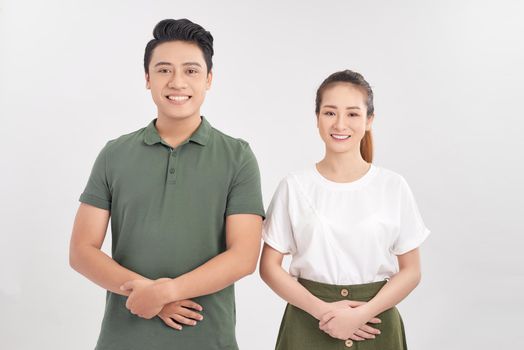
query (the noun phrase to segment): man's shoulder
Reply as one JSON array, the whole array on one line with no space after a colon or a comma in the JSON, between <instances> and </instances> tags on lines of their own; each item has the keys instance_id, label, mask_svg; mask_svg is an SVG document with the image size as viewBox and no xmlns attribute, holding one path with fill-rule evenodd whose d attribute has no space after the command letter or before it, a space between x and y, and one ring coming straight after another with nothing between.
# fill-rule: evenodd
<instances>
[{"instance_id":1,"label":"man's shoulder","mask_svg":"<svg viewBox=\"0 0 524 350\"><path fill-rule=\"evenodd\" d=\"M213 133L215 138L219 141L239 147L244 147L249 146L249 143L245 140L241 138L232 136L214 127L211 127Z\"/></svg>"},{"instance_id":2,"label":"man's shoulder","mask_svg":"<svg viewBox=\"0 0 524 350\"><path fill-rule=\"evenodd\" d=\"M213 143L215 147L219 147L227 154L229 154L235 158L237 158L241 155L248 156L252 156L252 151L249 142L242 138L232 136L222 131L212 127Z\"/></svg>"},{"instance_id":3,"label":"man's shoulder","mask_svg":"<svg viewBox=\"0 0 524 350\"><path fill-rule=\"evenodd\" d=\"M108 140L105 147L106 151L113 152L121 150L125 150L130 148L130 146L143 143L144 133L147 127L143 127L139 129L119 136L115 138Z\"/></svg>"}]
</instances>

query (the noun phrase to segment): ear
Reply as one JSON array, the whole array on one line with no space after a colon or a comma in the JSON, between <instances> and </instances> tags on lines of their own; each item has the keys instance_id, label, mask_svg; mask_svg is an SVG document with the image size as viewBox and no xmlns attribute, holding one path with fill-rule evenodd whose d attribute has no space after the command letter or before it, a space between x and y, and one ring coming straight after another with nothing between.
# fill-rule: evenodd
<instances>
[{"instance_id":1,"label":"ear","mask_svg":"<svg viewBox=\"0 0 524 350\"><path fill-rule=\"evenodd\" d=\"M317 123L316 124L317 128L319 128L319 114L316 114L316 119Z\"/></svg>"},{"instance_id":2,"label":"ear","mask_svg":"<svg viewBox=\"0 0 524 350\"><path fill-rule=\"evenodd\" d=\"M206 89L207 90L209 90L210 89L213 77L213 72L211 71L207 74Z\"/></svg>"},{"instance_id":3,"label":"ear","mask_svg":"<svg viewBox=\"0 0 524 350\"><path fill-rule=\"evenodd\" d=\"M367 117L366 120L366 131L370 131L374 120L374 114L372 115Z\"/></svg>"},{"instance_id":4,"label":"ear","mask_svg":"<svg viewBox=\"0 0 524 350\"><path fill-rule=\"evenodd\" d=\"M150 83L149 74L147 73L145 73L146 89L150 89L151 88Z\"/></svg>"}]
</instances>

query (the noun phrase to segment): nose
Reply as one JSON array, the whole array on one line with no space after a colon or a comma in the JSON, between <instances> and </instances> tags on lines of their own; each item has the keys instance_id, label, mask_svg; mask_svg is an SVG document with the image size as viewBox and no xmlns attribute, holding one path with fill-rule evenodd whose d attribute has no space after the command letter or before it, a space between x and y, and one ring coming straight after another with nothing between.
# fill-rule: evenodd
<instances>
[{"instance_id":1,"label":"nose","mask_svg":"<svg viewBox=\"0 0 524 350\"><path fill-rule=\"evenodd\" d=\"M344 116L341 114L340 113L337 117L333 126L336 131L343 131L346 129L346 125Z\"/></svg>"},{"instance_id":2,"label":"nose","mask_svg":"<svg viewBox=\"0 0 524 350\"><path fill-rule=\"evenodd\" d=\"M169 82L168 83L168 87L179 90L177 89L183 89L186 87L186 83L182 75L175 72L174 72Z\"/></svg>"}]
</instances>

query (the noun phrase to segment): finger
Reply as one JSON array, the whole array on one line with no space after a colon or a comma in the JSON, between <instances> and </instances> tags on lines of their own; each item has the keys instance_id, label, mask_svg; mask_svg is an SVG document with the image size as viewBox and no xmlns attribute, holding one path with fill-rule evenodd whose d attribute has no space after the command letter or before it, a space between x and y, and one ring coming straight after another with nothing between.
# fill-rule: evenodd
<instances>
[{"instance_id":1,"label":"finger","mask_svg":"<svg viewBox=\"0 0 524 350\"><path fill-rule=\"evenodd\" d=\"M175 314L170 317L172 318L177 322L181 324L183 324L193 326L197 324L197 321L185 317L178 314Z\"/></svg>"},{"instance_id":2,"label":"finger","mask_svg":"<svg viewBox=\"0 0 524 350\"><path fill-rule=\"evenodd\" d=\"M125 305L127 309L131 312L132 312L131 309L131 305L129 297L126 301L126 304Z\"/></svg>"},{"instance_id":3,"label":"finger","mask_svg":"<svg viewBox=\"0 0 524 350\"><path fill-rule=\"evenodd\" d=\"M329 312L328 312L322 316L320 321L320 325L322 325L328 322L334 317L333 312L331 311Z\"/></svg>"},{"instance_id":4,"label":"finger","mask_svg":"<svg viewBox=\"0 0 524 350\"><path fill-rule=\"evenodd\" d=\"M330 327L329 326L329 321L323 323L321 322L319 322L319 328L322 330L327 332L328 331Z\"/></svg>"},{"instance_id":5,"label":"finger","mask_svg":"<svg viewBox=\"0 0 524 350\"><path fill-rule=\"evenodd\" d=\"M354 333L355 335L365 339L374 339L376 335L368 333L363 331L364 330L359 329Z\"/></svg>"},{"instance_id":6,"label":"finger","mask_svg":"<svg viewBox=\"0 0 524 350\"><path fill-rule=\"evenodd\" d=\"M368 323L377 324L381 323L382 322L381 319L377 318L373 318L369 321L368 322Z\"/></svg>"},{"instance_id":7,"label":"finger","mask_svg":"<svg viewBox=\"0 0 524 350\"><path fill-rule=\"evenodd\" d=\"M349 306L353 307L357 307L362 305L365 304L366 304L366 302L351 300L348 301Z\"/></svg>"},{"instance_id":8,"label":"finger","mask_svg":"<svg viewBox=\"0 0 524 350\"><path fill-rule=\"evenodd\" d=\"M330 332L332 333L329 333L331 337L342 340L346 340L347 338L344 337L339 335L335 332Z\"/></svg>"},{"instance_id":9,"label":"finger","mask_svg":"<svg viewBox=\"0 0 524 350\"><path fill-rule=\"evenodd\" d=\"M382 332L378 329L365 325L364 325L359 329L370 334L374 334L377 335L381 333Z\"/></svg>"},{"instance_id":10,"label":"finger","mask_svg":"<svg viewBox=\"0 0 524 350\"><path fill-rule=\"evenodd\" d=\"M190 308L195 310L202 311L203 310L202 306L198 304L197 303L190 300L184 300L180 302L180 305L185 306L183 307Z\"/></svg>"},{"instance_id":11,"label":"finger","mask_svg":"<svg viewBox=\"0 0 524 350\"><path fill-rule=\"evenodd\" d=\"M167 317L159 316L166 325L174 329L178 330L182 330L182 326L173 321L171 318Z\"/></svg>"},{"instance_id":12,"label":"finger","mask_svg":"<svg viewBox=\"0 0 524 350\"><path fill-rule=\"evenodd\" d=\"M189 309L182 307L181 307L177 313L187 318L189 318L200 321L203 319L203 316L200 314Z\"/></svg>"},{"instance_id":13,"label":"finger","mask_svg":"<svg viewBox=\"0 0 524 350\"><path fill-rule=\"evenodd\" d=\"M349 338L356 341L360 341L365 340L365 339L361 337L354 334L349 337Z\"/></svg>"},{"instance_id":14,"label":"finger","mask_svg":"<svg viewBox=\"0 0 524 350\"><path fill-rule=\"evenodd\" d=\"M124 291L128 290L132 290L134 285L134 281L129 281L125 282L122 286L121 284L120 290Z\"/></svg>"},{"instance_id":15,"label":"finger","mask_svg":"<svg viewBox=\"0 0 524 350\"><path fill-rule=\"evenodd\" d=\"M341 300L336 302L333 304L337 304L344 307L350 307L351 305L351 301L349 300Z\"/></svg>"}]
</instances>

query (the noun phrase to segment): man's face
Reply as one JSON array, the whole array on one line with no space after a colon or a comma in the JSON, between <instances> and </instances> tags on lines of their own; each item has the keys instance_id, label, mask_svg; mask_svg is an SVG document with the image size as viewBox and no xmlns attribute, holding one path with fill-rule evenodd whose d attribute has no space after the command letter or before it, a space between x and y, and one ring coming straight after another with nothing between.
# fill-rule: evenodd
<instances>
[{"instance_id":1,"label":"man's face","mask_svg":"<svg viewBox=\"0 0 524 350\"><path fill-rule=\"evenodd\" d=\"M200 107L204 100L206 92L210 87L212 78L211 72L207 73L207 68L202 51L196 44L182 41L164 42L157 46L153 51L146 80L147 88L151 90L152 97L158 109L158 116L177 120L193 117L200 117Z\"/></svg>"}]
</instances>

